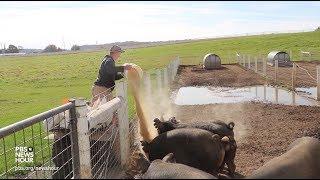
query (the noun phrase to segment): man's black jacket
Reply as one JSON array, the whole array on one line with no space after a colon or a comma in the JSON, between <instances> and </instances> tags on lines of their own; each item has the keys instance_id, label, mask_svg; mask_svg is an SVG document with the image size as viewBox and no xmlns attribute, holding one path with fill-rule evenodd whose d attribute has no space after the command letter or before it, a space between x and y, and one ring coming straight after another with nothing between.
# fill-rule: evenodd
<instances>
[{"instance_id":1,"label":"man's black jacket","mask_svg":"<svg viewBox=\"0 0 320 180\"><path fill-rule=\"evenodd\" d=\"M114 89L115 81L123 78L123 75L119 73L124 73L124 66L115 66L115 63L111 56L107 55L106 55L103 60L100 67L98 77L94 84L100 86L104 86L107 88L111 88L112 91Z\"/></svg>"}]
</instances>

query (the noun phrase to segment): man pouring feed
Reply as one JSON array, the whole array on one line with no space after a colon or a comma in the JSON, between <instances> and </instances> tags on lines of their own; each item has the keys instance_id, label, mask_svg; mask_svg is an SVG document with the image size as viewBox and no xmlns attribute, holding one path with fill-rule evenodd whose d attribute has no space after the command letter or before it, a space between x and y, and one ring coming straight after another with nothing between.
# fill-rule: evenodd
<instances>
[{"instance_id":1,"label":"man pouring feed","mask_svg":"<svg viewBox=\"0 0 320 180\"><path fill-rule=\"evenodd\" d=\"M112 97L112 92L114 88L115 84L115 80L119 80L123 78L123 74L125 70L129 70L131 69L131 65L115 66L115 61L117 61L122 53L126 52L119 47L119 46L115 45L110 48L110 53L105 56L100 66L99 73L97 78L92 88L92 93L93 99L92 97L91 105L93 106L96 101L100 98L101 100L104 96L108 102L110 100L114 97Z\"/></svg>"}]
</instances>

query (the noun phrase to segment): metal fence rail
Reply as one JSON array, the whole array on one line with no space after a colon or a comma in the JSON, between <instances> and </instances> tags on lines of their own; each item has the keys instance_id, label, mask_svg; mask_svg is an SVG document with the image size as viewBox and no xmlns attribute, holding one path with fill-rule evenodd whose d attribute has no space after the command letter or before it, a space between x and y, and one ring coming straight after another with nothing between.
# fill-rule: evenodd
<instances>
[{"instance_id":1,"label":"metal fence rail","mask_svg":"<svg viewBox=\"0 0 320 180\"><path fill-rule=\"evenodd\" d=\"M71 141L71 139L67 139L66 136L58 136L62 132L66 132L67 135L75 134L67 128L76 120L74 112L74 101L68 103L53 109L29 118L6 127L0 129L0 136L1 140L0 157L2 163L0 167L0 178L71 178L73 174L72 162L73 160L72 156L66 160L66 164L59 164L61 158L65 158L66 155L71 153L72 146L61 148L65 141ZM70 173L66 174L65 169L71 169ZM50 122L46 124L42 122Z\"/></svg>"},{"instance_id":2,"label":"metal fence rail","mask_svg":"<svg viewBox=\"0 0 320 180\"><path fill-rule=\"evenodd\" d=\"M116 94L108 93L104 93L92 106L88 106L88 102L84 99L71 99L68 103L24 120L0 129L0 163L0 179L19 178L35 178L39 179L50 178L56 179L85 178L103 179L108 178L122 178L126 176L127 165L132 152L139 151L137 132L139 127L136 121L128 119L127 86L126 82L122 81L116 84ZM165 88L173 81L177 73L180 61L178 57L163 69L156 70L155 83L151 83L150 78L151 74L145 73L143 82L146 93L153 93L156 89L161 91L166 92Z\"/></svg>"}]
</instances>

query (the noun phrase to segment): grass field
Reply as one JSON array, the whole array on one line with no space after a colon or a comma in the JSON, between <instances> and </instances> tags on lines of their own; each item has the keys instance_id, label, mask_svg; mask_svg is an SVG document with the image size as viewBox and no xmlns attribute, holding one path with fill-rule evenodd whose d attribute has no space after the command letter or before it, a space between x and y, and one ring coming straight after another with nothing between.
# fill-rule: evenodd
<instances>
[{"instance_id":1,"label":"grass field","mask_svg":"<svg viewBox=\"0 0 320 180\"><path fill-rule=\"evenodd\" d=\"M92 84L96 77L101 60L106 51L90 52L64 55L25 57L4 57L0 58L0 126L1 127L5 126L54 107L61 104L63 98L76 97L82 97L89 98ZM298 60L300 50L308 50L320 52L320 31L314 32L252 36L220 39L204 40L187 43L135 49L128 50L121 58L118 64L126 62L132 62L137 64L145 70L153 69L165 66L171 60L179 55L183 63L200 63L202 58L206 53L213 52L221 56L223 63L235 62L235 58L231 59L230 54L234 57L235 52L257 55L261 54L266 56L269 51L274 50L291 50L293 54L293 60ZM129 112L132 116L133 109Z\"/></svg>"},{"instance_id":2,"label":"grass field","mask_svg":"<svg viewBox=\"0 0 320 180\"><path fill-rule=\"evenodd\" d=\"M0 127L3 127L26 118L37 114L62 104L63 98L78 97L84 97L90 100L92 83L96 79L101 60L107 51L101 51L97 52L80 52L76 54L52 55L28 57L0 57ZM193 64L201 62L203 56L207 53L213 52L219 55L222 59L222 63L231 63L236 62L235 57L235 52L244 53L252 55L261 55L266 56L271 50L292 50L293 60L299 60L300 54L300 50L320 52L320 31L313 32L251 36L231 38L202 40L186 43L167 45L152 47L127 50L123 55L118 63L131 62L136 64L145 70L150 70L163 67L176 57L179 56L183 64ZM129 96L129 114L131 118L135 110L132 96Z\"/></svg>"}]
</instances>

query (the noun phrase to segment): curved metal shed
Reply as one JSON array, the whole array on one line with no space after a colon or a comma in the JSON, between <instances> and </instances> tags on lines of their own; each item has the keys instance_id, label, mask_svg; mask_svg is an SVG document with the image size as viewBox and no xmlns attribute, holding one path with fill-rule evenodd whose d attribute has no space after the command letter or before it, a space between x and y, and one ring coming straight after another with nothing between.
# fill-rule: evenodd
<instances>
[{"instance_id":1,"label":"curved metal shed","mask_svg":"<svg viewBox=\"0 0 320 180\"><path fill-rule=\"evenodd\" d=\"M289 54L283 51L273 51L268 54L268 63L273 66L275 65L275 60L278 60L278 65L279 67L283 66L281 67L288 66L292 66L292 61L291 63Z\"/></svg>"},{"instance_id":2,"label":"curved metal shed","mask_svg":"<svg viewBox=\"0 0 320 180\"><path fill-rule=\"evenodd\" d=\"M206 54L204 58L203 57L203 62L204 68L209 70L213 69L217 69L221 68L221 60L219 56L215 54L209 53L211 54Z\"/></svg>"}]
</instances>

